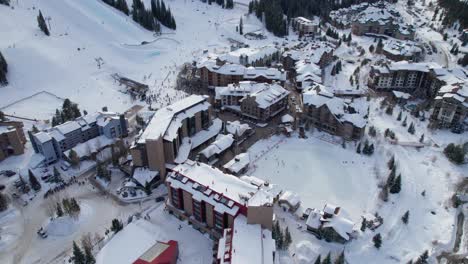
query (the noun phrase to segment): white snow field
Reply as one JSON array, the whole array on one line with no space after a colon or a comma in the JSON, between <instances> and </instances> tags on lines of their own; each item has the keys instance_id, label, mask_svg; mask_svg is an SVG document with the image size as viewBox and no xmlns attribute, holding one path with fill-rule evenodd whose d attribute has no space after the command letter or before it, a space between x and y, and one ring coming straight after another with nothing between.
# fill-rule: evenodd
<instances>
[{"instance_id":1,"label":"white snow field","mask_svg":"<svg viewBox=\"0 0 468 264\"><path fill-rule=\"evenodd\" d=\"M404 112L408 117L408 124L415 122L416 132L413 136L396 119L400 109L396 107L392 116L386 115L383 109L379 109L379 100L372 100L369 126L374 125L378 131L376 138L369 138L375 145L375 152L370 158L356 153L354 144L348 143L345 150L339 144L322 141L323 134L317 132L307 133L308 139L300 139L296 133L289 138L282 136L275 136L270 139L259 141L249 151L253 160L248 174L262 178L300 195L303 207L321 208L326 201L342 207L356 223L357 237L345 246L318 240L305 230L305 222L299 222L300 228L296 217L281 210L275 211L283 225L288 225L292 233L293 241L288 254L280 253L281 263L309 263L314 261L318 254L325 256L330 250L335 257L344 249L348 263L404 263L416 258L426 250L437 256L440 252L452 249L455 236L454 224L457 210L452 207L451 199L457 183L467 175L468 165L456 166L449 162L442 152L444 147L450 142L459 143L466 139L466 135L456 135L446 131L434 133L427 130L427 121L423 122ZM390 194L388 202L383 202L379 197L380 189L376 186L385 182L390 172L386 164L392 155L396 157L397 173L402 175L402 191L397 194ZM420 136L423 132L429 146L420 149L390 144L382 135L386 128L392 129L401 142L418 142ZM362 213L377 213L383 217L385 223L375 231L367 230L363 232L359 231ZM373 245L372 238L376 233L381 233L383 241L382 247L378 251ZM410 213L408 225L403 224L401 218L408 209Z\"/></svg>"},{"instance_id":2,"label":"white snow field","mask_svg":"<svg viewBox=\"0 0 468 264\"><path fill-rule=\"evenodd\" d=\"M341 207L351 214L353 220L358 221L361 215L372 210L378 193L377 186L377 180L373 170L374 160L364 156L354 155L355 151L354 143L347 149L343 149L341 145L332 144L311 136L307 140L296 137L287 138L283 136L275 136L269 139L260 141L253 145L249 150L254 165L247 174L259 177L280 186L285 190L296 192L301 198L303 208L315 208L322 209L325 203L330 203ZM266 150L274 146L270 151Z\"/></svg>"},{"instance_id":3,"label":"white snow field","mask_svg":"<svg viewBox=\"0 0 468 264\"><path fill-rule=\"evenodd\" d=\"M8 79L10 84L0 90L1 99L0 108L20 99L41 91L47 91L64 98L69 98L89 112L99 110L104 106L108 106L109 110L122 112L134 104L129 96L120 92L122 88L109 76L114 73L148 84L151 90L158 98L153 107L168 104L170 100L184 96L182 92L173 89L178 68L185 62L190 62L206 48L211 51L229 46L227 38L240 38L235 29L241 15L247 13L246 6L237 6L232 10L226 10L216 5L210 5L197 1L165 1L174 14L177 24L177 31L172 31L164 28L161 36L155 36L134 22L129 17L100 1L94 0L24 0L12 2L12 8L0 5L0 13L1 35L9 37L0 38L0 47L9 65ZM38 29L36 18L39 8L46 17L50 17L51 36L47 37ZM244 17L245 32L262 28L262 24L255 16ZM251 46L262 45L272 41L271 36L268 40L250 41ZM101 57L105 62L99 70L95 59ZM146 6L150 7L150 0L145 0ZM140 45L143 41L152 42L146 45ZM37 107L31 103L30 108Z\"/></svg>"}]
</instances>

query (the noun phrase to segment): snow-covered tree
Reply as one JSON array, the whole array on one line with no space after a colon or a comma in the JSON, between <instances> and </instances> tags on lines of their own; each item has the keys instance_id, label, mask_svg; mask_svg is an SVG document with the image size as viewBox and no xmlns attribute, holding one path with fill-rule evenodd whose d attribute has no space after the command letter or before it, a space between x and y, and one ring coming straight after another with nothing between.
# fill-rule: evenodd
<instances>
[{"instance_id":1,"label":"snow-covered tree","mask_svg":"<svg viewBox=\"0 0 468 264\"><path fill-rule=\"evenodd\" d=\"M39 16L38 14L37 19L38 25L41 30L45 35L49 36L50 34L49 30L46 23L41 11L39 9Z\"/></svg>"},{"instance_id":2,"label":"snow-covered tree","mask_svg":"<svg viewBox=\"0 0 468 264\"><path fill-rule=\"evenodd\" d=\"M377 249L381 249L380 248L382 244L382 237L380 233L376 234L373 238L373 241L374 245Z\"/></svg>"}]
</instances>

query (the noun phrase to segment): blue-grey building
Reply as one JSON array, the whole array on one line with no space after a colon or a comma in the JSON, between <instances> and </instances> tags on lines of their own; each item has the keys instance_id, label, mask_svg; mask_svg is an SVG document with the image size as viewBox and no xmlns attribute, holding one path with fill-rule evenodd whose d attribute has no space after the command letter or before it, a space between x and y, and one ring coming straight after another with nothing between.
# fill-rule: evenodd
<instances>
[{"instance_id":1,"label":"blue-grey building","mask_svg":"<svg viewBox=\"0 0 468 264\"><path fill-rule=\"evenodd\" d=\"M69 121L54 127L46 131L44 131L33 134L29 131L29 137L35 152L43 155L45 159L45 164L51 164L64 156L64 152L82 143L99 136L105 136L110 139L125 137L128 135L128 122L124 115L108 112L96 112L98 113L89 114L78 118L73 121Z\"/></svg>"}]
</instances>

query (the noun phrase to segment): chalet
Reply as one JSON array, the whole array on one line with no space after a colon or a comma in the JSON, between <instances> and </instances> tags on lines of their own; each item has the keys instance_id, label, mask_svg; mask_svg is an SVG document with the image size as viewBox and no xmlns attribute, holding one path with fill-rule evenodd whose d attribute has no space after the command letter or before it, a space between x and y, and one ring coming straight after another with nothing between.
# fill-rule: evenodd
<instances>
[{"instance_id":1,"label":"chalet","mask_svg":"<svg viewBox=\"0 0 468 264\"><path fill-rule=\"evenodd\" d=\"M277 83L267 84L269 83L257 83L249 81L244 81L237 84L231 84L226 87L216 87L215 90L216 94L215 98L216 102L221 108L237 112L248 118L262 122L266 122L267 121L281 112L287 107L288 97L290 92L286 90Z\"/></svg>"},{"instance_id":2,"label":"chalet","mask_svg":"<svg viewBox=\"0 0 468 264\"><path fill-rule=\"evenodd\" d=\"M261 226L261 228L271 230L273 218L273 197L266 191L242 180L232 175L224 173L218 169L203 163L187 160L186 162L175 167L166 179L166 184L169 190L169 197L166 202L166 206L171 213L183 219L187 219L191 223L193 227L203 232L206 232L216 239L223 237L225 228L233 228L234 222L237 217L246 217L247 223Z\"/></svg>"},{"instance_id":3,"label":"chalet","mask_svg":"<svg viewBox=\"0 0 468 264\"><path fill-rule=\"evenodd\" d=\"M240 123L240 122L236 120L237 121L227 121L224 126L224 134L229 133L233 135L235 140L236 144L240 144L241 143L255 132L248 124L244 123Z\"/></svg>"},{"instance_id":4,"label":"chalet","mask_svg":"<svg viewBox=\"0 0 468 264\"><path fill-rule=\"evenodd\" d=\"M346 99L336 97L331 93L326 90L323 86L318 85L303 92L303 96L304 112L302 116L303 122L334 135L340 136L348 140L359 140L364 134L365 127L367 123L368 105L364 98Z\"/></svg>"},{"instance_id":5,"label":"chalet","mask_svg":"<svg viewBox=\"0 0 468 264\"><path fill-rule=\"evenodd\" d=\"M297 194L290 191L284 191L280 196L278 202L279 205L286 210L291 212L295 212L299 207L301 203L300 198Z\"/></svg>"},{"instance_id":6,"label":"chalet","mask_svg":"<svg viewBox=\"0 0 468 264\"><path fill-rule=\"evenodd\" d=\"M199 160L206 163L213 164L219 161L220 156L230 148L234 142L234 137L232 134L222 135L224 134L219 134L214 142L213 142L207 147L201 151L200 152Z\"/></svg>"},{"instance_id":7,"label":"chalet","mask_svg":"<svg viewBox=\"0 0 468 264\"><path fill-rule=\"evenodd\" d=\"M187 159L191 151L199 147L213 139L218 135L222 128L222 121L218 119L212 119L211 106L206 96L192 95L173 104L158 110L153 117L145 129L136 139L130 150L133 160L134 167L146 167L153 171L158 171L162 181L166 175L166 166L171 167L171 165L182 163Z\"/></svg>"},{"instance_id":8,"label":"chalet","mask_svg":"<svg viewBox=\"0 0 468 264\"><path fill-rule=\"evenodd\" d=\"M328 242L346 243L348 241L353 237L354 229L354 222L352 221L343 213L341 208L330 204L326 204L322 210L313 209L309 214L306 223L306 229L320 239L324 239Z\"/></svg>"},{"instance_id":9,"label":"chalet","mask_svg":"<svg viewBox=\"0 0 468 264\"><path fill-rule=\"evenodd\" d=\"M26 143L26 139L23 130L23 123L14 121L0 121L0 161L1 161L12 155L20 155L24 153L24 146Z\"/></svg>"},{"instance_id":10,"label":"chalet","mask_svg":"<svg viewBox=\"0 0 468 264\"><path fill-rule=\"evenodd\" d=\"M246 172L250 163L250 158L249 153L242 153L237 155L231 160L224 165L223 168L226 172L237 176Z\"/></svg>"}]
</instances>

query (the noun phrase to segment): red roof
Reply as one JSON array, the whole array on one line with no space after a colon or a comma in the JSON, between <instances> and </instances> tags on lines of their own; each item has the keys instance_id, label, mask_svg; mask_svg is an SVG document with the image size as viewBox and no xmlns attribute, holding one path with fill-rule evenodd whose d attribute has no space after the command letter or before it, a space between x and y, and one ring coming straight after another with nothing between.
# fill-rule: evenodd
<instances>
[{"instance_id":1,"label":"red roof","mask_svg":"<svg viewBox=\"0 0 468 264\"><path fill-rule=\"evenodd\" d=\"M162 242L158 242L155 244L144 253L140 256L141 257L132 263L134 264L176 264L178 256L178 245L177 241L171 240L166 243Z\"/></svg>"}]
</instances>

